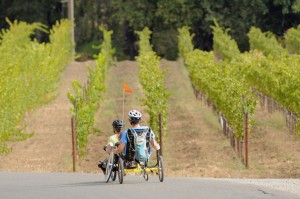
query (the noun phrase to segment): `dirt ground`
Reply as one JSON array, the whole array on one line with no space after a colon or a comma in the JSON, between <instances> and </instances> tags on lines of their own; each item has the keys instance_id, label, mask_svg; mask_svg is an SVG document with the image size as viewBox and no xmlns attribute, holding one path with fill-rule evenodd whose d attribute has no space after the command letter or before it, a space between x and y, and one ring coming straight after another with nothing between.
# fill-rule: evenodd
<instances>
[{"instance_id":1,"label":"dirt ground","mask_svg":"<svg viewBox=\"0 0 300 199\"><path fill-rule=\"evenodd\" d=\"M167 137L164 138L163 149L166 176L173 176L254 178L300 178L300 138L288 132L284 124L284 117L279 113L269 114L258 107L255 115L256 123L249 137L249 170L245 168L230 145L228 138L223 135L218 120L209 107L196 100L185 68L178 62L162 60L161 64L162 68L168 69L166 80L166 85L171 95L168 105L168 116ZM70 116L69 110L70 106L66 95L71 86L71 81L76 79L82 83L86 82L87 70L87 65L94 62L73 62L66 68L61 80L56 99L50 103L28 114L24 120L27 124L27 132L35 132L35 136L25 141L8 144L13 147L13 151L7 155L0 155L0 171L60 172L72 172L71 139ZM143 97L142 88L138 81L138 68L135 61L122 61L109 69L107 80L107 89L96 115L95 125L89 137L89 142L86 156L77 160L77 172L84 172L101 173L97 166L98 161L103 159L106 155L102 149L112 131L111 122L117 118L124 118L126 127L130 127L126 117L129 110L134 109L140 110L143 115L144 123L147 124L148 117L144 107L141 107L137 97ZM126 94L123 99L122 86L123 79L132 89L134 94Z\"/></svg>"}]
</instances>

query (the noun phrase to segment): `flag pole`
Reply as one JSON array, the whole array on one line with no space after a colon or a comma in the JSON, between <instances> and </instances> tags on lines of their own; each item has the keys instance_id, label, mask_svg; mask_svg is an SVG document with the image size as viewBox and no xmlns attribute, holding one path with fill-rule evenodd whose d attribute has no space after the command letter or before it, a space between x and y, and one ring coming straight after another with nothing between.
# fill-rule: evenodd
<instances>
[{"instance_id":1,"label":"flag pole","mask_svg":"<svg viewBox=\"0 0 300 199\"><path fill-rule=\"evenodd\" d=\"M133 93L132 89L128 86L124 80L123 81L123 113L122 120L124 120L124 110L125 104L124 106L125 102L125 93Z\"/></svg>"},{"instance_id":2,"label":"flag pole","mask_svg":"<svg viewBox=\"0 0 300 199\"><path fill-rule=\"evenodd\" d=\"M122 121L124 121L124 111L125 97L125 89L123 87L122 91L123 89L123 108Z\"/></svg>"}]
</instances>

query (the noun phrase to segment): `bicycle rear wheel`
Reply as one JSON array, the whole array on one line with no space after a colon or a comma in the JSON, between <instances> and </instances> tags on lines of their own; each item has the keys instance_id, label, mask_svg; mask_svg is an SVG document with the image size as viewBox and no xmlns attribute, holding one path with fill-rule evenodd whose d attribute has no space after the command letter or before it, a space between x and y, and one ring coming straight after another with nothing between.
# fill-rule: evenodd
<instances>
[{"instance_id":1,"label":"bicycle rear wheel","mask_svg":"<svg viewBox=\"0 0 300 199\"><path fill-rule=\"evenodd\" d=\"M163 160L162 156L157 157L159 158L158 161L158 173L160 182L163 182L164 178L164 167Z\"/></svg>"},{"instance_id":2,"label":"bicycle rear wheel","mask_svg":"<svg viewBox=\"0 0 300 199\"><path fill-rule=\"evenodd\" d=\"M147 181L149 180L149 176L146 171L144 167L143 172L143 176L146 182Z\"/></svg>"},{"instance_id":3,"label":"bicycle rear wheel","mask_svg":"<svg viewBox=\"0 0 300 199\"><path fill-rule=\"evenodd\" d=\"M118 163L118 173L119 183L122 184L123 183L124 173L124 163L122 158L119 158Z\"/></svg>"}]
</instances>

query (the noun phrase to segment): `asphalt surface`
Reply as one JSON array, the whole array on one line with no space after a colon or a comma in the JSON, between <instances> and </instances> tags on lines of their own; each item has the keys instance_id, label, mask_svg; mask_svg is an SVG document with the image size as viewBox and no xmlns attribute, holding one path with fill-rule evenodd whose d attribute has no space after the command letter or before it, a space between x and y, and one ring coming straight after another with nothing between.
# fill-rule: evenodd
<instances>
[{"instance_id":1,"label":"asphalt surface","mask_svg":"<svg viewBox=\"0 0 300 199\"><path fill-rule=\"evenodd\" d=\"M145 181L141 176L132 176L128 175L124 177L124 184L119 184L118 179L114 182L110 181L107 183L104 182L104 176L100 174L70 173L0 173L0 199L94 199L105 198L112 199L116 198L120 199L127 198L133 199L137 198L142 199L169 199L173 198L214 199L262 199L266 198L279 199L299 199L300 195L295 195L291 193L269 188L265 186L235 182L224 179L204 178L180 178L166 177L164 182L159 182L158 176L149 176L149 181Z\"/></svg>"}]
</instances>

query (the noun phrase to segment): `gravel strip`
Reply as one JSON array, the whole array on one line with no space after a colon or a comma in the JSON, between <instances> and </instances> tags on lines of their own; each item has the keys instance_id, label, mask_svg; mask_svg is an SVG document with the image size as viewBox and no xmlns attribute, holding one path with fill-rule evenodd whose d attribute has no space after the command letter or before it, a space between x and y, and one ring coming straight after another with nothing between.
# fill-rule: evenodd
<instances>
[{"instance_id":1,"label":"gravel strip","mask_svg":"<svg viewBox=\"0 0 300 199\"><path fill-rule=\"evenodd\" d=\"M254 185L263 186L274 189L287 192L300 196L300 179L229 179L225 178L223 179L219 179L222 180L227 181Z\"/></svg>"}]
</instances>

